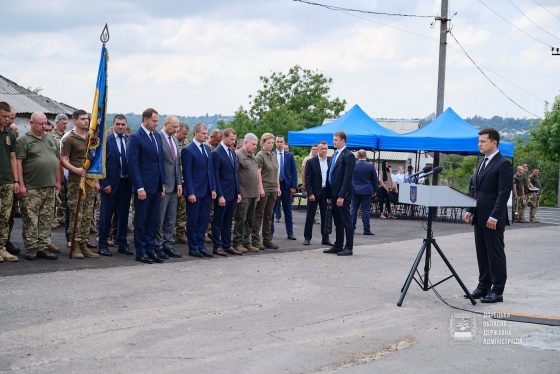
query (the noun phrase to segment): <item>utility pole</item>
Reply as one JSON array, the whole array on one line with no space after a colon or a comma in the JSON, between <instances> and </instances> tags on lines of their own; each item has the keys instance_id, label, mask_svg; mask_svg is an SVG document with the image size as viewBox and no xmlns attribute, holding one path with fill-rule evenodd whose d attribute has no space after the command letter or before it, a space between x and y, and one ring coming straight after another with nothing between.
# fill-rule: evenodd
<instances>
[{"instance_id":1,"label":"utility pole","mask_svg":"<svg viewBox=\"0 0 560 374\"><path fill-rule=\"evenodd\" d=\"M436 118L442 114L444 105L445 76L446 64L446 57L448 18L448 0L442 0L441 5L441 13L440 17L435 17L436 21L440 20L440 34L439 57L438 79L437 96ZM434 158L433 167L440 166L440 152L434 152ZM439 174L434 174L432 182L433 185L439 185Z\"/></svg>"}]
</instances>

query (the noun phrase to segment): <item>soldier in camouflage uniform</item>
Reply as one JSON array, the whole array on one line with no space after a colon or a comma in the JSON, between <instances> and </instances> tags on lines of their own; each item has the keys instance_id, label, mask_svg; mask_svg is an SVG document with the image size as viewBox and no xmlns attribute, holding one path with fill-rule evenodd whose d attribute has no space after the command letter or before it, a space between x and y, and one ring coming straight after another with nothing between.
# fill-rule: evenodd
<instances>
[{"instance_id":1,"label":"soldier in camouflage uniform","mask_svg":"<svg viewBox=\"0 0 560 374\"><path fill-rule=\"evenodd\" d=\"M30 130L18 138L16 156L18 164L19 191L22 214L22 234L27 252L25 258L32 261L37 257L53 260L57 260L57 255L52 253L48 248L50 241L50 229L52 216L54 209L54 201L53 186L57 190L61 190L61 180L59 166L59 152L54 138L49 134L44 132L48 121L43 113L35 112L31 117Z\"/></svg>"},{"instance_id":2,"label":"soldier in camouflage uniform","mask_svg":"<svg viewBox=\"0 0 560 374\"><path fill-rule=\"evenodd\" d=\"M58 196L55 200L56 213L53 224L58 224L58 226L65 226L66 197L63 191L54 193ZM66 130L68 123L68 117L64 114L58 114L55 119L55 126L51 133L51 134L57 143L57 146L60 150L60 143L62 138L66 132ZM62 181L65 183L65 180Z\"/></svg>"},{"instance_id":3,"label":"soldier in camouflage uniform","mask_svg":"<svg viewBox=\"0 0 560 374\"><path fill-rule=\"evenodd\" d=\"M5 243L6 250L12 255L16 255L20 253L20 249L16 247L10 242L10 238L14 223L14 219L16 214L19 210L19 203L18 194L14 193L13 192L12 199L13 200L8 222L8 226L9 228L7 241ZM8 126L12 131L17 139L18 135L18 130L17 126L13 124L16 116L16 111L12 106L11 108L9 119ZM3 205L1 209L4 209Z\"/></svg>"},{"instance_id":4,"label":"soldier in camouflage uniform","mask_svg":"<svg viewBox=\"0 0 560 374\"><path fill-rule=\"evenodd\" d=\"M73 113L72 118L75 128L62 140L61 155L61 165L69 171L67 189L67 202L69 210L69 226L67 234L72 239L78 197L80 189L80 185L81 177L85 177L86 171L83 167L83 161L87 150L86 137L89 126L89 119L87 113L82 110L78 110ZM91 258L98 258L99 255L91 251L88 246L91 218L93 213L95 190L86 183L85 193L82 194L79 215L77 220L75 236L72 246L72 257L76 259ZM98 183L96 183L96 189L98 189Z\"/></svg>"},{"instance_id":5,"label":"soldier in camouflage uniform","mask_svg":"<svg viewBox=\"0 0 560 374\"><path fill-rule=\"evenodd\" d=\"M514 218L514 221L521 222L526 222L523 217L524 207L523 199L525 199L523 179L523 169L522 165L517 167L517 172L514 176L513 185L513 202L512 206Z\"/></svg>"},{"instance_id":6,"label":"soldier in camouflage uniform","mask_svg":"<svg viewBox=\"0 0 560 374\"><path fill-rule=\"evenodd\" d=\"M535 188L539 189L539 194L530 194L531 203L530 212L530 222L535 223L540 223L536 218L536 213L539 207L540 199L542 190L541 189L541 184L539 174L540 171L539 168L534 168L530 177L529 178L529 183Z\"/></svg>"},{"instance_id":7,"label":"soldier in camouflage uniform","mask_svg":"<svg viewBox=\"0 0 560 374\"><path fill-rule=\"evenodd\" d=\"M14 256L7 252L4 247L8 239L9 227L8 223L12 205L14 192L19 192L19 182L17 174L16 147L16 138L14 133L9 127L11 109L10 105L5 102L0 102L0 263L5 261L12 262L17 261L17 256Z\"/></svg>"},{"instance_id":8,"label":"soldier in camouflage uniform","mask_svg":"<svg viewBox=\"0 0 560 374\"><path fill-rule=\"evenodd\" d=\"M211 133L207 142L206 143L212 151L221 143L223 135L222 131L218 129L214 129ZM213 218L214 210L214 202L210 206L210 217L207 229L205 243L211 243L212 234L211 223Z\"/></svg>"},{"instance_id":9,"label":"soldier in camouflage uniform","mask_svg":"<svg viewBox=\"0 0 560 374\"><path fill-rule=\"evenodd\" d=\"M528 222L525 218L525 209L526 211L529 195L529 184L528 177L527 172L528 174L528 168L527 164L523 164L523 175L522 173L523 181L523 188L524 196L521 202L522 206L518 207L518 216L520 220L520 222L524 223Z\"/></svg>"},{"instance_id":10,"label":"soldier in camouflage uniform","mask_svg":"<svg viewBox=\"0 0 560 374\"><path fill-rule=\"evenodd\" d=\"M182 196L178 196L177 203L177 209L176 222L175 235L174 239L176 243L186 244L188 243L185 230L186 228L186 204L185 195L180 195ZM187 139L189 132L189 126L185 123L180 123L178 130L176 132L175 136L179 142L180 151L182 151L184 147L188 145L191 142ZM183 175L181 165L181 176Z\"/></svg>"}]
</instances>

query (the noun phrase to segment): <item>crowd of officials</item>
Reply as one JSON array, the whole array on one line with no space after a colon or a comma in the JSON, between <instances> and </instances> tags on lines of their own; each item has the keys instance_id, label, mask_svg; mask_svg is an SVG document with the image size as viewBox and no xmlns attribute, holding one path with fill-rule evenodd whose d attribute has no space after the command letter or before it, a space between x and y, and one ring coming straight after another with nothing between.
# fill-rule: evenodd
<instances>
[{"instance_id":1,"label":"crowd of officials","mask_svg":"<svg viewBox=\"0 0 560 374\"><path fill-rule=\"evenodd\" d=\"M18 136L14 120L16 112L8 103L0 102L0 142L2 146L0 166L0 260L17 261L20 250L9 241L14 217L20 209L22 218L22 232L26 260L41 258L55 260L60 250L50 242L50 229L65 226L67 243L73 259L94 258L113 255L115 246L120 254L133 256L142 263L160 263L167 259L183 257L172 247L176 242L188 244L188 254L195 257L226 256L279 248L273 241L274 228L273 219L274 210L283 209L287 240L295 240L291 210L293 197L298 188L298 176L294 155L289 152L283 136L266 133L259 138L250 132L239 142L235 129L215 130L208 136L208 127L201 122L193 126L193 140L188 142L189 126L172 115L167 116L160 131L156 131L160 119L157 110L147 108L142 114L142 123L139 129L131 133L124 115L115 115L106 136L105 153L106 177L98 180L88 178L84 166L90 118L84 110L77 110L72 115L73 130L66 131L69 120L63 113L57 116L53 126L41 112L32 113L29 130ZM332 139L337 150L332 158L326 158L327 142L320 142L319 157L309 159L305 179L308 191L311 222L305 229L305 245L311 239L316 210L320 207L322 244L330 246L326 253L352 255L354 225L349 207L355 194L352 180L356 158L346 147L347 135L337 131ZM326 231L326 206L332 202L330 213L336 228L336 241L332 244ZM130 248L126 235L133 231L135 254ZM98 233L98 244L90 243L91 232ZM132 228L127 224L132 204ZM212 243L213 250L206 250L205 243ZM82 179L86 186L80 193Z\"/></svg>"}]
</instances>

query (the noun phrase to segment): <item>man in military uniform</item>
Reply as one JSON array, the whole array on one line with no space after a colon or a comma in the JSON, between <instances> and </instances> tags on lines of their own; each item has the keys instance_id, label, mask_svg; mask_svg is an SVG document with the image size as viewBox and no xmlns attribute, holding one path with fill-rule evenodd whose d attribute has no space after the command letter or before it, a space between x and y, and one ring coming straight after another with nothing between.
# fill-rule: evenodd
<instances>
[{"instance_id":1,"label":"man in military uniform","mask_svg":"<svg viewBox=\"0 0 560 374\"><path fill-rule=\"evenodd\" d=\"M523 175L522 173L523 181L523 187L524 197L521 201L522 206L518 208L518 214L520 221L520 222L524 223L528 222L524 217L527 206L529 195L529 187L528 172L528 168L527 164L523 164Z\"/></svg>"},{"instance_id":2,"label":"man in military uniform","mask_svg":"<svg viewBox=\"0 0 560 374\"><path fill-rule=\"evenodd\" d=\"M14 224L14 219L19 210L19 203L18 194L13 193L13 200L8 222L8 235L7 240L5 243L6 250L12 255L16 255L20 253L20 249L16 247L11 243L10 239L12 231ZM18 134L17 126L14 123L16 115L15 108L11 107L8 124L8 127L12 130L17 140ZM3 205L1 209L4 209Z\"/></svg>"},{"instance_id":3,"label":"man in military uniform","mask_svg":"<svg viewBox=\"0 0 560 374\"><path fill-rule=\"evenodd\" d=\"M51 134L57 142L57 146L60 150L60 143L62 138L66 132L67 127L68 123L68 117L64 114L58 114L55 119L55 126L52 131ZM60 226L65 226L66 197L64 190L57 193L57 197L55 201L56 209L56 215L54 221L56 223ZM65 177L63 181L63 187L66 183Z\"/></svg>"},{"instance_id":4,"label":"man in military uniform","mask_svg":"<svg viewBox=\"0 0 560 374\"><path fill-rule=\"evenodd\" d=\"M54 138L45 131L47 124L47 117L42 113L36 112L31 115L30 130L18 138L16 156L18 165L19 194L22 213L22 234L27 252L25 258L33 261L36 257L56 260L58 255L52 253L48 247L50 243L50 229L54 207L54 201L53 186L57 190L61 190L61 172L59 168L59 152Z\"/></svg>"},{"instance_id":5,"label":"man in military uniform","mask_svg":"<svg viewBox=\"0 0 560 374\"><path fill-rule=\"evenodd\" d=\"M13 198L14 192L19 192L19 182L17 174L16 147L16 137L13 131L9 127L11 107L5 102L0 102L0 263L5 261L12 262L17 261L18 258L5 250L5 243L8 241L9 227L8 223L13 202Z\"/></svg>"},{"instance_id":6,"label":"man in military uniform","mask_svg":"<svg viewBox=\"0 0 560 374\"><path fill-rule=\"evenodd\" d=\"M539 222L536 218L536 214L539 207L540 199L542 191L541 188L541 184L539 174L540 171L539 168L534 168L530 177L529 178L529 183L535 188L539 189L539 194L530 194L531 207L530 208L530 222L539 223Z\"/></svg>"},{"instance_id":7,"label":"man in military uniform","mask_svg":"<svg viewBox=\"0 0 560 374\"><path fill-rule=\"evenodd\" d=\"M186 244L188 243L185 230L186 228L186 201L184 195L180 195L177 199L177 210L175 231L175 235L174 239L176 243ZM191 142L187 139L189 132L189 128L188 124L184 123L180 123L175 135L179 143L179 155L185 146L186 146ZM183 175L182 170L182 164L181 167L181 176Z\"/></svg>"},{"instance_id":8,"label":"man in military uniform","mask_svg":"<svg viewBox=\"0 0 560 374\"><path fill-rule=\"evenodd\" d=\"M514 198L512 208L513 206L514 221L521 222L526 222L523 216L524 214L524 205L523 200L525 199L524 186L523 173L524 169L522 165L517 167L517 172L514 176L513 185L513 194Z\"/></svg>"},{"instance_id":9,"label":"man in military uniform","mask_svg":"<svg viewBox=\"0 0 560 374\"><path fill-rule=\"evenodd\" d=\"M69 171L68 178L68 186L67 201L69 212L69 227L67 233L71 240L73 232L81 178L86 176L86 171L83 167L83 163L87 148L86 139L87 133L89 126L89 119L87 113L83 110L77 110L73 113L72 118L75 128L62 140L61 157L61 165ZM96 191L86 184L85 193L82 194L79 214L76 226L75 237L71 247L72 257L76 259L91 258L96 258L100 256L90 250L89 239L91 218L93 213L94 199ZM96 190L100 186L96 182Z\"/></svg>"},{"instance_id":10,"label":"man in military uniform","mask_svg":"<svg viewBox=\"0 0 560 374\"><path fill-rule=\"evenodd\" d=\"M211 151L214 151L217 146L221 143L223 135L222 131L218 129L214 129L210 134L209 139L205 142L209 147ZM208 225L206 234L205 243L210 243L213 241L211 240L212 234L211 223L213 219L214 207L213 202L210 206L210 217Z\"/></svg>"}]
</instances>

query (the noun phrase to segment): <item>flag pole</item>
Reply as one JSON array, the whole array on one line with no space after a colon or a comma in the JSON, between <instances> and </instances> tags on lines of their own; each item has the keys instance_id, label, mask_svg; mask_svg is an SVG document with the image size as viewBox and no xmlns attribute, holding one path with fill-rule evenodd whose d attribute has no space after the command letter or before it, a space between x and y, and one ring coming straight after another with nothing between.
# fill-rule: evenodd
<instances>
[{"instance_id":1,"label":"flag pole","mask_svg":"<svg viewBox=\"0 0 560 374\"><path fill-rule=\"evenodd\" d=\"M86 182L86 176L81 177L80 187L78 195L77 203L73 225L70 251L69 255L69 259L72 259L72 254L75 243L75 237L77 228L77 224L79 216L82 198L85 188L89 188ZM85 156L84 157L83 166L85 170L89 169L90 162L88 158L90 138L90 131L88 131L85 139L87 147ZM103 44L102 49L103 51L105 49L105 45L109 39L109 32L107 22L104 27L100 36L100 39ZM97 126L97 115L95 119L92 114L92 116L90 119L90 129L94 120ZM94 103L97 101L94 99Z\"/></svg>"}]
</instances>

